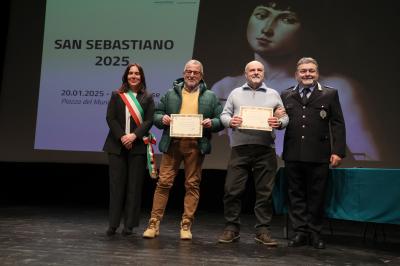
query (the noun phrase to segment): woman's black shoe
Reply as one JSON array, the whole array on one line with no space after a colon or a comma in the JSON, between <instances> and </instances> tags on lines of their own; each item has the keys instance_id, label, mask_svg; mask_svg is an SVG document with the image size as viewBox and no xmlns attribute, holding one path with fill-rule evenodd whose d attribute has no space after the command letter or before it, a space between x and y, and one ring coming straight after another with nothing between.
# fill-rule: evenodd
<instances>
[{"instance_id":1,"label":"woman's black shoe","mask_svg":"<svg viewBox=\"0 0 400 266\"><path fill-rule=\"evenodd\" d=\"M127 236L132 235L133 231L132 233L132 228L124 228L121 233L123 236Z\"/></svg>"},{"instance_id":2,"label":"woman's black shoe","mask_svg":"<svg viewBox=\"0 0 400 266\"><path fill-rule=\"evenodd\" d=\"M108 236L111 236L116 234L116 228L114 227L109 227L106 232L107 237Z\"/></svg>"}]
</instances>

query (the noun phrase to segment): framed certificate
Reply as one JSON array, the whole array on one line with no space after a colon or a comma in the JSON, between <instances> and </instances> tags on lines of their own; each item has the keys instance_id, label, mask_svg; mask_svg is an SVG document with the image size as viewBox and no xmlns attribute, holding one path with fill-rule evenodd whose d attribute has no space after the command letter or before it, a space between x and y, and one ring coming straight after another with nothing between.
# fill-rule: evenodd
<instances>
[{"instance_id":1,"label":"framed certificate","mask_svg":"<svg viewBox=\"0 0 400 266\"><path fill-rule=\"evenodd\" d=\"M269 125L268 122L268 118L269 118L273 116L273 108L262 107L246 106L241 106L240 109L240 114L239 114L242 118L242 123L239 129L250 129L255 130L272 131L272 129Z\"/></svg>"},{"instance_id":2,"label":"framed certificate","mask_svg":"<svg viewBox=\"0 0 400 266\"><path fill-rule=\"evenodd\" d=\"M171 114L170 135L172 137L189 137L202 138L203 128L202 124L203 116L202 114Z\"/></svg>"}]
</instances>

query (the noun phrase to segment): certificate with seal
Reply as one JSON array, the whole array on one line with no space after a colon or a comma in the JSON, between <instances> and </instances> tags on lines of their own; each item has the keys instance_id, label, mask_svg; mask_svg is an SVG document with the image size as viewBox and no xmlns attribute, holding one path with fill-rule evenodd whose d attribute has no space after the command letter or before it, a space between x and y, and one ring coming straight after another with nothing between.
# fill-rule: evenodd
<instances>
[{"instance_id":1,"label":"certificate with seal","mask_svg":"<svg viewBox=\"0 0 400 266\"><path fill-rule=\"evenodd\" d=\"M246 106L241 106L240 109L240 114L239 114L242 118L242 123L239 129L250 129L255 130L272 131L272 129L269 125L268 122L268 118L272 117L273 115L273 108L264 107Z\"/></svg>"},{"instance_id":2,"label":"certificate with seal","mask_svg":"<svg viewBox=\"0 0 400 266\"><path fill-rule=\"evenodd\" d=\"M189 137L202 138L203 128L202 124L203 116L202 114L171 114L170 133L170 137Z\"/></svg>"}]
</instances>

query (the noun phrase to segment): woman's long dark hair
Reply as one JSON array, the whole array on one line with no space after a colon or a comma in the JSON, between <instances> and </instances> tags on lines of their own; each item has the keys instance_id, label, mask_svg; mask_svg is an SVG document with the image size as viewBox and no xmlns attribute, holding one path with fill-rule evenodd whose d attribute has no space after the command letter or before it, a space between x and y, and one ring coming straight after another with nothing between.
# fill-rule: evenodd
<instances>
[{"instance_id":1,"label":"woman's long dark hair","mask_svg":"<svg viewBox=\"0 0 400 266\"><path fill-rule=\"evenodd\" d=\"M146 93L146 87L147 89L145 75L143 69L140 65L136 63L132 63L127 66L122 77L122 84L118 91L121 92L125 93L128 92L129 89L128 78L129 71L131 67L135 66L138 68L141 79L139 91L142 93Z\"/></svg>"}]
</instances>

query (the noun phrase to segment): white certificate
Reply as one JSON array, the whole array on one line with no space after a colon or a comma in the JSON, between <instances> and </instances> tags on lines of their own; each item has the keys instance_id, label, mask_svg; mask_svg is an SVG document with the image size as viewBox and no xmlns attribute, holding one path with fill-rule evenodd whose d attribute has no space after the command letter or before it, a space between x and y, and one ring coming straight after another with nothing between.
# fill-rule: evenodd
<instances>
[{"instance_id":1,"label":"white certificate","mask_svg":"<svg viewBox=\"0 0 400 266\"><path fill-rule=\"evenodd\" d=\"M240 114L239 114L242 118L242 123L239 129L250 129L255 130L272 131L272 129L269 125L268 122L268 118L269 118L273 116L273 108L262 107L246 106L241 106L240 109Z\"/></svg>"},{"instance_id":2,"label":"white certificate","mask_svg":"<svg viewBox=\"0 0 400 266\"><path fill-rule=\"evenodd\" d=\"M194 137L201 138L202 136L203 128L202 124L203 116L202 114L171 114L170 135L172 137Z\"/></svg>"}]
</instances>

